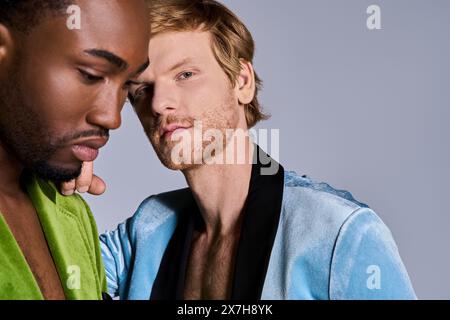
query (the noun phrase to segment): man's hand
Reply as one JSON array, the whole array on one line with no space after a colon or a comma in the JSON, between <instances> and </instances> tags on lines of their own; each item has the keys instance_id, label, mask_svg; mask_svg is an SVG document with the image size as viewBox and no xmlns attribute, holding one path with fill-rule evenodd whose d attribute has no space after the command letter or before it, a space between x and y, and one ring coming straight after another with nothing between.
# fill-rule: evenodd
<instances>
[{"instance_id":1,"label":"man's hand","mask_svg":"<svg viewBox=\"0 0 450 320\"><path fill-rule=\"evenodd\" d=\"M106 189L106 185L104 181L99 177L93 174L93 162L84 162L82 167L82 171L79 177L68 182L60 184L60 190L63 195L68 196L73 195L76 190L80 193L85 193L87 192L93 195L100 195L104 193Z\"/></svg>"}]
</instances>

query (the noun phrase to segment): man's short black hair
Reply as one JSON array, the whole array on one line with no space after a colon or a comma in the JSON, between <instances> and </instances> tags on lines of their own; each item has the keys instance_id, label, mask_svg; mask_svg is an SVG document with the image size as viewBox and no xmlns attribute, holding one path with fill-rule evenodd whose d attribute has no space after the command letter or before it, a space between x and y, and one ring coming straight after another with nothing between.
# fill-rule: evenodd
<instances>
[{"instance_id":1,"label":"man's short black hair","mask_svg":"<svg viewBox=\"0 0 450 320\"><path fill-rule=\"evenodd\" d=\"M49 14L64 14L71 3L73 3L73 0L0 0L0 24L4 24L19 31L28 32L31 28L35 26L44 18L49 16Z\"/></svg>"}]
</instances>

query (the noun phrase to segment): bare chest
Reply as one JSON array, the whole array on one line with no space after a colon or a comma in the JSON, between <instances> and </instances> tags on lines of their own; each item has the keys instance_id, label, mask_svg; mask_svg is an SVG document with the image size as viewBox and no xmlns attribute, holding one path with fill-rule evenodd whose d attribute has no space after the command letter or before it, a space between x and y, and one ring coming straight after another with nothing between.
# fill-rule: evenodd
<instances>
[{"instance_id":1,"label":"bare chest","mask_svg":"<svg viewBox=\"0 0 450 320\"><path fill-rule=\"evenodd\" d=\"M186 299L190 300L205 299L229 299L231 295L234 271L236 251L238 242L237 238L232 237L220 239L207 246L202 240L195 240L192 245L187 267L184 294Z\"/></svg>"}]
</instances>

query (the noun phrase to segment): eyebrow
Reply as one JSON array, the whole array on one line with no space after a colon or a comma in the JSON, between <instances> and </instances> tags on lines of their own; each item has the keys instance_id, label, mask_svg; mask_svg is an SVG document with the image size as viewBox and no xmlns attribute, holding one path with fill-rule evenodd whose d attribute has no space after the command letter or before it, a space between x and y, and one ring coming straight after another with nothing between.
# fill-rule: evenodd
<instances>
[{"instance_id":1,"label":"eyebrow","mask_svg":"<svg viewBox=\"0 0 450 320\"><path fill-rule=\"evenodd\" d=\"M140 67L139 68L134 74L134 76L136 76L140 75L143 71L147 69L147 68L150 64L150 61L148 60Z\"/></svg>"},{"instance_id":2,"label":"eyebrow","mask_svg":"<svg viewBox=\"0 0 450 320\"><path fill-rule=\"evenodd\" d=\"M184 65L193 61L193 59L191 58L185 58L179 62L175 64L167 70L169 71L167 72L170 72Z\"/></svg>"},{"instance_id":3,"label":"eyebrow","mask_svg":"<svg viewBox=\"0 0 450 320\"><path fill-rule=\"evenodd\" d=\"M110 51L98 49L89 49L84 51L86 53L92 56L105 59L106 60L110 63L118 68L118 69L123 70L127 69L130 65L123 59Z\"/></svg>"}]
</instances>

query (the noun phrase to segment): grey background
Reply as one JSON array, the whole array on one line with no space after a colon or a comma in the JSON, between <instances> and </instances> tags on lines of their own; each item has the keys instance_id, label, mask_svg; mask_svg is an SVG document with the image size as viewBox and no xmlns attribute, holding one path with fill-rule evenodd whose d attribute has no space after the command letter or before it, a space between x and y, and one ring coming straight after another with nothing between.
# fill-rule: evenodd
<instances>
[{"instance_id":1,"label":"grey background","mask_svg":"<svg viewBox=\"0 0 450 320\"><path fill-rule=\"evenodd\" d=\"M380 1L348 0L335 1L301 0L228 0L223 2L241 17L252 32L257 44L255 67L265 83L261 96L262 103L273 117L259 127L281 129L280 157L284 167L329 183L333 186L351 191L356 198L370 205L382 218L392 231L419 298L450 299L450 218L447 203L450 196L450 154L448 145L450 110L450 36L450 0L402 0ZM160 164L149 144L131 107L126 105L123 115L123 127L116 132L96 163L96 172L108 182L108 192L102 197L86 197L97 219L100 232L113 228L133 213L141 201L149 195L186 186L181 173L169 171ZM366 27L366 9L371 3L381 6L382 30L369 31Z\"/></svg>"}]
</instances>

